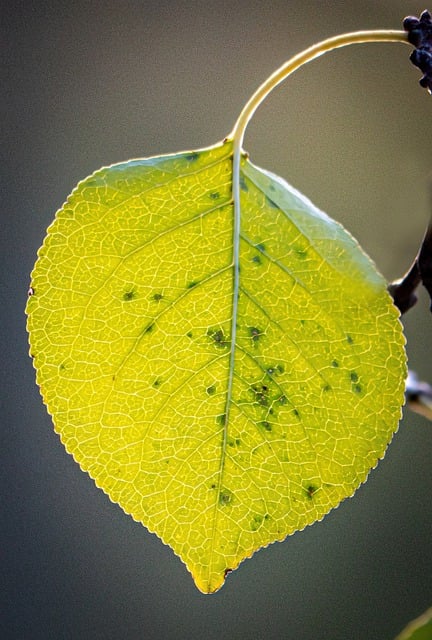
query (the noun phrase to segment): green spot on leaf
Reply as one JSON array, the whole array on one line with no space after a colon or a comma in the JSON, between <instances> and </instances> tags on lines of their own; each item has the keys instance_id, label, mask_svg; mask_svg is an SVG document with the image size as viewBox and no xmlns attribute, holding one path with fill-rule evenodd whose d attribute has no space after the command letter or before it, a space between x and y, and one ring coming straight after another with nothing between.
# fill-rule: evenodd
<instances>
[{"instance_id":1,"label":"green spot on leaf","mask_svg":"<svg viewBox=\"0 0 432 640\"><path fill-rule=\"evenodd\" d=\"M262 406L269 406L269 401L268 396L269 390L266 385L251 385L250 391L256 403Z\"/></svg>"},{"instance_id":2,"label":"green spot on leaf","mask_svg":"<svg viewBox=\"0 0 432 640\"><path fill-rule=\"evenodd\" d=\"M255 327L248 327L248 333L254 343L258 342L260 338L263 334L259 328Z\"/></svg>"},{"instance_id":3,"label":"green spot on leaf","mask_svg":"<svg viewBox=\"0 0 432 640\"><path fill-rule=\"evenodd\" d=\"M133 290L127 290L123 295L123 300L125 301L129 301L134 299L135 297L136 299L136 292Z\"/></svg>"},{"instance_id":4,"label":"green spot on leaf","mask_svg":"<svg viewBox=\"0 0 432 640\"><path fill-rule=\"evenodd\" d=\"M270 432L272 431L272 426L270 422L266 421L261 421L259 424L265 431Z\"/></svg>"},{"instance_id":5,"label":"green spot on leaf","mask_svg":"<svg viewBox=\"0 0 432 640\"><path fill-rule=\"evenodd\" d=\"M216 420L219 425L224 426L226 425L226 414L219 414L221 415L217 416Z\"/></svg>"},{"instance_id":6,"label":"green spot on leaf","mask_svg":"<svg viewBox=\"0 0 432 640\"><path fill-rule=\"evenodd\" d=\"M226 506L231 504L233 500L233 496L232 492L226 489L222 489L220 493L219 500L219 504L222 506Z\"/></svg>"},{"instance_id":7,"label":"green spot on leaf","mask_svg":"<svg viewBox=\"0 0 432 640\"><path fill-rule=\"evenodd\" d=\"M256 514L255 514L252 519L250 525L251 530L253 531L257 531L259 529L263 522L263 516Z\"/></svg>"},{"instance_id":8,"label":"green spot on leaf","mask_svg":"<svg viewBox=\"0 0 432 640\"><path fill-rule=\"evenodd\" d=\"M317 490L317 488L315 485L311 484L309 484L306 489L306 494L308 499L312 500Z\"/></svg>"},{"instance_id":9,"label":"green spot on leaf","mask_svg":"<svg viewBox=\"0 0 432 640\"><path fill-rule=\"evenodd\" d=\"M207 335L216 346L219 347L224 348L229 346L229 342L226 337L222 329L215 329L211 328L207 330Z\"/></svg>"}]
</instances>

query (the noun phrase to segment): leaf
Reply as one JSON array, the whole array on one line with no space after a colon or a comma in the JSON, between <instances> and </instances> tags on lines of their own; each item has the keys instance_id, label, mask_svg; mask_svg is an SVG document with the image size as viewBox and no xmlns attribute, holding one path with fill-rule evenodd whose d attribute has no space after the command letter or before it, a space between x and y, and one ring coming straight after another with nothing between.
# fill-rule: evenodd
<instances>
[{"instance_id":1,"label":"leaf","mask_svg":"<svg viewBox=\"0 0 432 640\"><path fill-rule=\"evenodd\" d=\"M397 636L396 640L432 640L432 608L431 608L418 618L413 621Z\"/></svg>"},{"instance_id":2,"label":"leaf","mask_svg":"<svg viewBox=\"0 0 432 640\"><path fill-rule=\"evenodd\" d=\"M79 184L50 227L32 276L32 287L27 309L31 348L41 392L64 444L80 465L116 503L172 547L189 568L200 591L213 592L222 586L226 574L258 549L314 522L353 493L382 456L400 418L405 376L404 340L398 317L382 277L349 234L278 177L253 166L243 153L240 181L240 229L234 225L233 143L229 140L208 149L129 162L102 169Z\"/></svg>"}]
</instances>

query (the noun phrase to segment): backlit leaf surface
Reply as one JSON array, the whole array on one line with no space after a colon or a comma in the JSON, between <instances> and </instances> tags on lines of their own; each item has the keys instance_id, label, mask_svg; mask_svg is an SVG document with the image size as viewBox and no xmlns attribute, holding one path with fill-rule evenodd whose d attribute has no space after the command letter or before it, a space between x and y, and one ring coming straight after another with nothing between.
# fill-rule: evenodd
<instances>
[{"instance_id":1,"label":"backlit leaf surface","mask_svg":"<svg viewBox=\"0 0 432 640\"><path fill-rule=\"evenodd\" d=\"M397 312L387 294L385 282L349 234L278 177L255 167L243 156L240 180L241 234L235 233L233 206L232 141L208 149L129 162L102 169L79 184L50 227L32 276L32 292L27 309L31 348L43 397L66 447L80 465L112 499L174 549L189 568L200 591L213 592L223 584L225 574L258 549L314 522L355 490L383 455L400 418L405 372L404 342ZM238 265L233 249L239 243Z\"/></svg>"}]
</instances>

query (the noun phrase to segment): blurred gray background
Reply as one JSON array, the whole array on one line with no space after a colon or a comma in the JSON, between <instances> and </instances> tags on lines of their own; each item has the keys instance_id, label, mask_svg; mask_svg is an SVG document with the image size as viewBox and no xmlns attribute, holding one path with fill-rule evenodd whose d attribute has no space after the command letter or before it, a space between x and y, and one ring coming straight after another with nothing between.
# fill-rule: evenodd
<instances>
[{"instance_id":1,"label":"blurred gray background","mask_svg":"<svg viewBox=\"0 0 432 640\"><path fill-rule=\"evenodd\" d=\"M76 182L101 166L131 158L197 148L216 142L229 133L245 101L266 76L296 52L318 40L345 31L373 28L400 28L403 17L426 8L419 2L391 0L322 2L308 0L170 1L162 0L84 2L19 1L3 3L1 19L1 277L0 300L3 342L0 449L1 501L0 638L7 640L71 640L200 639L391 640L407 622L432 604L432 464L432 424L408 411L385 458L358 493L318 524L258 553L232 574L219 594L200 595L182 563L155 537L113 505L63 450L40 398L28 352L24 311L30 272L47 226ZM304 68L274 92L252 121L244 144L254 162L283 176L344 225L357 237L389 280L401 275L411 262L429 216L432 161L432 97L417 86L420 73L407 61L411 49L401 44L371 44L336 51ZM432 380L432 319L425 296L405 318L410 364L424 378Z\"/></svg>"}]
</instances>

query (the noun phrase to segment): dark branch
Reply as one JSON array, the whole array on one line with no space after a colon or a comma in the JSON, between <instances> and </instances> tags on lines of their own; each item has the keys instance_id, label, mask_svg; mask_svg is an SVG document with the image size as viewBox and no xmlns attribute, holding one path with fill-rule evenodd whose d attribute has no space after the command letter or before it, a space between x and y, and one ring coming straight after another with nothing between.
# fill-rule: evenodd
<instances>
[{"instance_id":1,"label":"dark branch","mask_svg":"<svg viewBox=\"0 0 432 640\"><path fill-rule=\"evenodd\" d=\"M432 220L427 229L425 236L423 240L417 260L421 280L423 285L426 289L431 299L431 312L432 310Z\"/></svg>"},{"instance_id":2,"label":"dark branch","mask_svg":"<svg viewBox=\"0 0 432 640\"><path fill-rule=\"evenodd\" d=\"M419 82L422 87L428 89L429 93L432 93L432 17L429 11L423 11L419 19L413 16L406 17L403 22L403 26L408 35L408 41L416 47L410 57L411 62L421 70L424 74Z\"/></svg>"},{"instance_id":3,"label":"dark branch","mask_svg":"<svg viewBox=\"0 0 432 640\"><path fill-rule=\"evenodd\" d=\"M395 304L402 314L406 313L411 308L415 305L418 299L415 291L420 283L421 279L417 259L417 257L404 277L395 281L388 286L389 292L393 298Z\"/></svg>"},{"instance_id":4,"label":"dark branch","mask_svg":"<svg viewBox=\"0 0 432 640\"><path fill-rule=\"evenodd\" d=\"M393 298L395 304L402 315L417 303L417 296L415 292L420 282L425 287L432 301L432 221L432 219L428 226L418 253L409 270L402 278L390 284L388 287L389 292ZM431 310L432 312L432 302L431 302Z\"/></svg>"}]
</instances>

